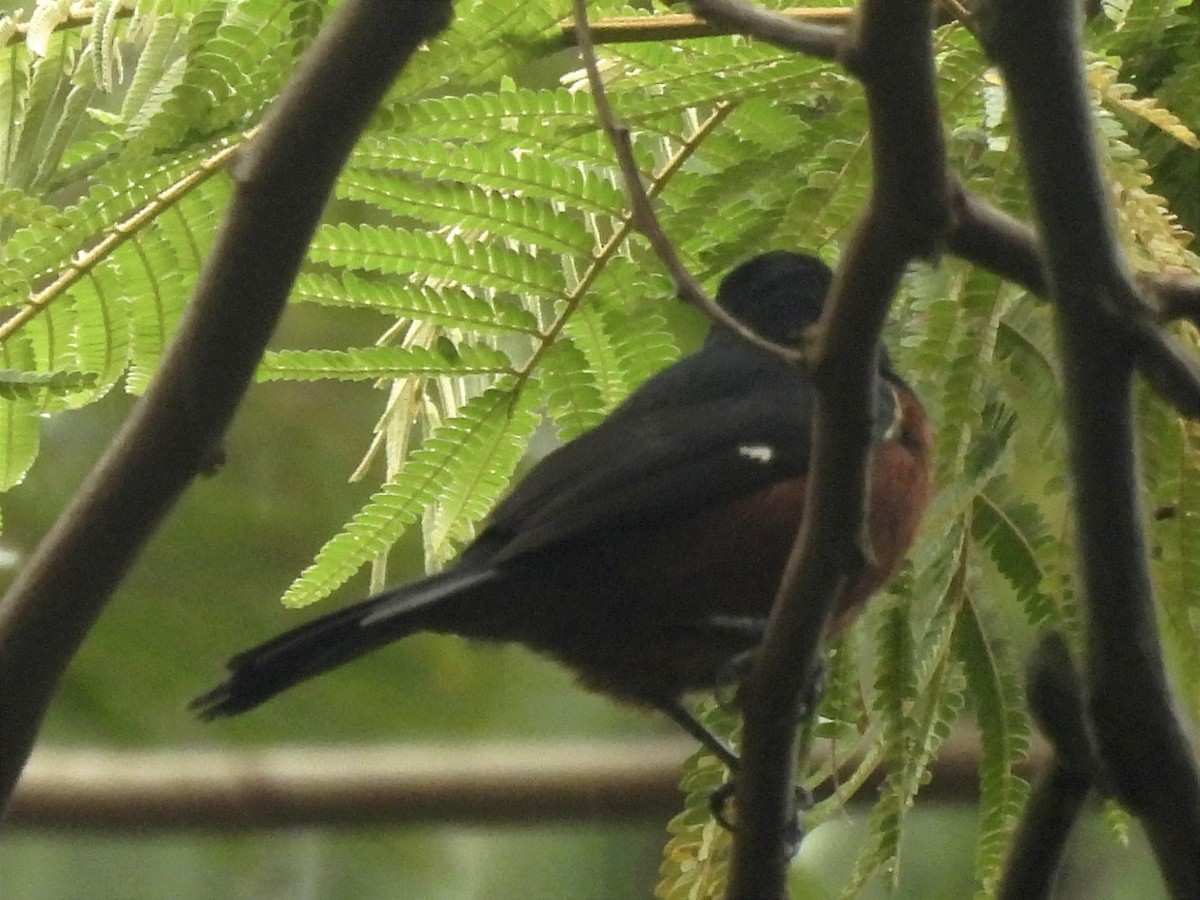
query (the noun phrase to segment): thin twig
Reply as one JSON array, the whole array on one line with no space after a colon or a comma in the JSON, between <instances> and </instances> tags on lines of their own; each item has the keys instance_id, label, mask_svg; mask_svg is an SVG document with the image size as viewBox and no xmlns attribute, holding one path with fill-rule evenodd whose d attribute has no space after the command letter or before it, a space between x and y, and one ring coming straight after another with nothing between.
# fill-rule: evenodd
<instances>
[{"instance_id":1,"label":"thin twig","mask_svg":"<svg viewBox=\"0 0 1200 900\"><path fill-rule=\"evenodd\" d=\"M617 16L595 20L590 23L593 44L606 44L695 39L743 32L743 28L729 21L711 20L695 15L680 13L634 16ZM831 26L843 24L852 18L854 7L830 7L808 8L800 7L778 10L772 15L792 22ZM576 17L560 23L559 46L577 46Z\"/></svg>"},{"instance_id":2,"label":"thin twig","mask_svg":"<svg viewBox=\"0 0 1200 900\"><path fill-rule=\"evenodd\" d=\"M1200 328L1200 276L1181 270L1173 272L1147 273L1138 277L1139 283L1156 301L1159 320L1163 323L1185 319Z\"/></svg>"},{"instance_id":3,"label":"thin twig","mask_svg":"<svg viewBox=\"0 0 1200 900\"><path fill-rule=\"evenodd\" d=\"M592 256L592 260L573 286L566 291L563 304L552 323L537 335L538 342L534 351L522 365L518 377L524 379L534 372L589 290L611 259L621 248L634 230L632 213L627 213L612 234ZM658 196L706 138L735 108L735 104L723 102L693 131L652 180L648 192L650 199Z\"/></svg>"},{"instance_id":4,"label":"thin twig","mask_svg":"<svg viewBox=\"0 0 1200 900\"><path fill-rule=\"evenodd\" d=\"M10 317L0 324L0 344L4 343L60 297L66 296L68 289L108 258L122 245L142 232L148 225L214 176L222 172L258 129L254 128L237 137L225 141L220 149L197 164L193 169L126 216L103 230L103 237L69 257L69 262L50 282L31 295Z\"/></svg>"},{"instance_id":5,"label":"thin twig","mask_svg":"<svg viewBox=\"0 0 1200 900\"><path fill-rule=\"evenodd\" d=\"M583 59L598 119L617 156L630 203L632 226L646 238L671 278L678 298L696 307L714 322L736 334L744 340L793 364L803 362L802 352L764 338L729 314L713 300L683 264L670 240L662 229L646 191L634 156L629 131L617 121L607 97L588 27L586 0L573 0L578 45Z\"/></svg>"},{"instance_id":6,"label":"thin twig","mask_svg":"<svg viewBox=\"0 0 1200 900\"><path fill-rule=\"evenodd\" d=\"M738 32L749 35L786 50L828 60L835 60L844 42L844 29L800 20L734 0L692 0L691 5L697 14L708 21L718 23Z\"/></svg>"}]
</instances>

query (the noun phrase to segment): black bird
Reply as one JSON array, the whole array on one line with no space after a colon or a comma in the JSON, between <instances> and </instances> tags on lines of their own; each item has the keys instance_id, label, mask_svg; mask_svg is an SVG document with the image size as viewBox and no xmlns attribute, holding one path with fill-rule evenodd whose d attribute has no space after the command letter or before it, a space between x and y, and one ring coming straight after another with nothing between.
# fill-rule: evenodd
<instances>
[{"instance_id":1,"label":"black bird","mask_svg":"<svg viewBox=\"0 0 1200 900\"><path fill-rule=\"evenodd\" d=\"M228 680L191 703L206 720L245 712L298 683L413 633L428 631L523 644L571 667L586 686L624 701L664 711L733 766L737 760L680 704L682 695L711 688L757 645L801 517L810 457L814 389L805 373L716 326L700 349L649 379L598 426L550 453L497 505L477 538L450 568L308 622L230 659ZM836 634L894 573L912 541L928 498L931 430L919 401L895 371L881 346L868 520L875 563L846 588L829 628ZM819 316L832 273L810 256L780 251L760 255L734 269L719 286L718 302L731 314L773 342L793 343Z\"/></svg>"}]
</instances>

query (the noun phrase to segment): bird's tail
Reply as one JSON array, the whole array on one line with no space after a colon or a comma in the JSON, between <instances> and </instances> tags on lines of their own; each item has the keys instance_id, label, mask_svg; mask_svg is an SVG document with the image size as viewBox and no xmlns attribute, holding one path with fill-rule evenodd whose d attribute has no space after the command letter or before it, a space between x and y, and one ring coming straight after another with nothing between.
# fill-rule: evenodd
<instances>
[{"instance_id":1,"label":"bird's tail","mask_svg":"<svg viewBox=\"0 0 1200 900\"><path fill-rule=\"evenodd\" d=\"M494 571L451 570L414 583L390 590L306 623L271 640L233 656L226 665L230 673L222 684L191 701L188 707L205 720L231 716L250 710L297 684L408 635L431 627L431 616L422 614L438 603L496 578Z\"/></svg>"}]
</instances>

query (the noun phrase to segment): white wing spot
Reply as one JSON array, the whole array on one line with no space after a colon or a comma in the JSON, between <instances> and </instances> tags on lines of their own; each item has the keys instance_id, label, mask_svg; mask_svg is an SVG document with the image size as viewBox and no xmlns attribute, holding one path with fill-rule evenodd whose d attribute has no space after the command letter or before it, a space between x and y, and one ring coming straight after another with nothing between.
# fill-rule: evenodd
<instances>
[{"instance_id":1,"label":"white wing spot","mask_svg":"<svg viewBox=\"0 0 1200 900\"><path fill-rule=\"evenodd\" d=\"M763 444L753 444L751 445L740 445L737 449L740 456L753 461L765 464L772 462L775 453L774 448L769 445Z\"/></svg>"}]
</instances>

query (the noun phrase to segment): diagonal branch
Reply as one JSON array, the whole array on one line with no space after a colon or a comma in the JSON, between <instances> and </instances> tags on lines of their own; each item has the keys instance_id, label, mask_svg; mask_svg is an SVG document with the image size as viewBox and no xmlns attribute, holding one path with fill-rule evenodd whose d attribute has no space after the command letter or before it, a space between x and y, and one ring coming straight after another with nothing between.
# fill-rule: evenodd
<instances>
[{"instance_id":1,"label":"diagonal branch","mask_svg":"<svg viewBox=\"0 0 1200 900\"><path fill-rule=\"evenodd\" d=\"M1042 765L1019 824L1005 868L998 895L999 900L1048 900L1052 895L1062 858L1075 824L1098 777L1094 748L1087 724L1083 691L1065 638L1052 631L1041 640L1031 659L1027 691L1031 714L1054 749L1047 765Z\"/></svg>"},{"instance_id":2,"label":"diagonal branch","mask_svg":"<svg viewBox=\"0 0 1200 900\"><path fill-rule=\"evenodd\" d=\"M780 345L761 336L729 314L711 298L682 262L660 224L644 185L634 156L629 130L618 122L609 102L599 70L587 15L586 0L573 0L577 41L584 63L598 119L617 156L630 203L630 224L646 238L671 278L678 298L696 307L713 321L748 342L790 362L799 362L802 356L793 348Z\"/></svg>"},{"instance_id":3,"label":"diagonal branch","mask_svg":"<svg viewBox=\"0 0 1200 900\"><path fill-rule=\"evenodd\" d=\"M5 805L30 750L59 678L133 560L170 507L214 453L269 339L332 185L355 140L395 77L422 42L442 30L450 22L450 3L425 0L348 0L337 11L298 68L255 139L231 168L237 183L234 200L203 270L191 303L155 379L107 451L33 555L0 604L0 805Z\"/></svg>"},{"instance_id":4,"label":"diagonal branch","mask_svg":"<svg viewBox=\"0 0 1200 900\"><path fill-rule=\"evenodd\" d=\"M817 394L809 484L803 524L783 578L757 663L740 694L743 707L743 766L737 778L738 824L728 896L732 898L784 897L789 828L794 818L792 782L797 749L796 726L811 695L825 626L841 590L870 553L863 531L877 361L875 356L889 305L907 264L914 258L936 256L951 220L931 39L933 4L924 0L865 0L854 23L834 46L818 45L817 55L834 55L864 83L869 108L875 177L869 201L846 248L822 317L810 369ZM742 4L693 2L698 11L733 15ZM740 21L755 22L759 11L753 11Z\"/></svg>"}]
</instances>

